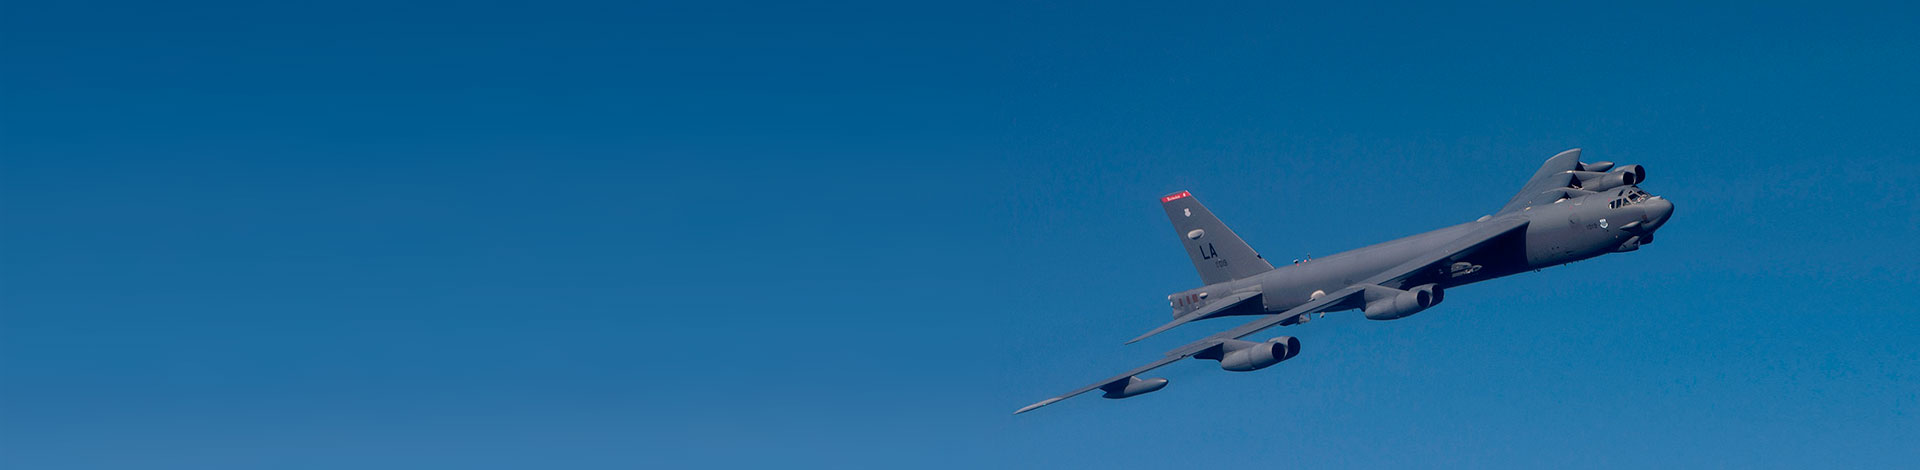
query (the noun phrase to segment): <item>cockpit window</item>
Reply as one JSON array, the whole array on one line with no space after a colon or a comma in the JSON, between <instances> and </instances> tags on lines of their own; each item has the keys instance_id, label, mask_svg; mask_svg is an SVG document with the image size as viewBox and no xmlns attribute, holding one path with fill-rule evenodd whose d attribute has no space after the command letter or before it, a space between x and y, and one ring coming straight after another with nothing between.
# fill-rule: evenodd
<instances>
[{"instance_id":1,"label":"cockpit window","mask_svg":"<svg viewBox=\"0 0 1920 470\"><path fill-rule=\"evenodd\" d=\"M1616 198L1609 204L1611 208L1618 208L1642 202L1651 198L1651 195L1641 190L1636 188L1630 189L1622 190Z\"/></svg>"}]
</instances>

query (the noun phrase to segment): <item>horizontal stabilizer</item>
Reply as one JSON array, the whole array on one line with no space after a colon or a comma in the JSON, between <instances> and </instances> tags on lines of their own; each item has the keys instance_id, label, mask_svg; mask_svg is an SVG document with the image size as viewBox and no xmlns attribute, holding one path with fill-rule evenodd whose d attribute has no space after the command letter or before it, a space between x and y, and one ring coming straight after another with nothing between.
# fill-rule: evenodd
<instances>
[{"instance_id":1,"label":"horizontal stabilizer","mask_svg":"<svg viewBox=\"0 0 1920 470\"><path fill-rule=\"evenodd\" d=\"M1171 329L1188 322L1204 319L1240 304L1259 297L1260 292L1244 292L1225 297L1217 301L1212 302L1201 308L1126 342L1126 344L1131 344Z\"/></svg>"}]
</instances>

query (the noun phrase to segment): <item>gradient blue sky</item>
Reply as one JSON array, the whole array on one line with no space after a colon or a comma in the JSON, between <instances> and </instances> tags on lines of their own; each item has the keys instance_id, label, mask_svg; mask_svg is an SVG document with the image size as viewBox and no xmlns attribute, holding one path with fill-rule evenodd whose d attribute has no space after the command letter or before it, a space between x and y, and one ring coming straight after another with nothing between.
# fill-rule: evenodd
<instances>
[{"instance_id":1,"label":"gradient blue sky","mask_svg":"<svg viewBox=\"0 0 1920 470\"><path fill-rule=\"evenodd\" d=\"M1911 4L1466 4L874 3L716 2L503 3L14 1L0 5L0 465L9 468L919 468L1896 467L1920 462L1920 267L1919 155L1920 45ZM1330 253L1475 218L1498 208L1546 156L1573 146L1595 159L1647 165L1650 191L1677 201L1677 217L1650 248L1460 289L1440 309L1395 322L1367 322L1349 313L1278 331L1304 338L1303 356L1268 371L1228 374L1200 361L1164 368L1168 390L1123 402L1084 397L1014 418L1012 409L1132 366L1238 319L1188 326L1132 347L1119 343L1167 319L1163 296L1196 284L1155 198L1190 189L1271 259Z\"/></svg>"}]
</instances>

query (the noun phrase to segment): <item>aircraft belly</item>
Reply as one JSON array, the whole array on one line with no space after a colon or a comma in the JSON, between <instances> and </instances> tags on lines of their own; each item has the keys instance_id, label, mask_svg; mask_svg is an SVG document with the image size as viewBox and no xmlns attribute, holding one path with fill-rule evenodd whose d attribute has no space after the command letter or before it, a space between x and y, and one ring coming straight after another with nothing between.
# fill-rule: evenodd
<instances>
[{"instance_id":1,"label":"aircraft belly","mask_svg":"<svg viewBox=\"0 0 1920 470\"><path fill-rule=\"evenodd\" d=\"M1300 265L1291 265L1282 267L1271 272L1262 278L1261 287L1263 308L1268 311L1283 311L1307 302L1312 290L1302 290L1301 274L1304 268Z\"/></svg>"},{"instance_id":2,"label":"aircraft belly","mask_svg":"<svg viewBox=\"0 0 1920 470\"><path fill-rule=\"evenodd\" d=\"M1438 249L1475 229L1475 224L1462 224L1419 235L1398 239L1296 264L1281 266L1258 277L1262 296L1262 311L1277 312L1296 307L1310 301L1314 292L1332 293ZM1491 247L1472 261L1479 269L1470 274L1442 280L1443 285L1459 285L1534 269L1530 264L1534 256L1527 241L1531 234L1515 234L1512 239Z\"/></svg>"},{"instance_id":3,"label":"aircraft belly","mask_svg":"<svg viewBox=\"0 0 1920 470\"><path fill-rule=\"evenodd\" d=\"M1573 254L1576 235L1572 221L1567 219L1565 214L1557 208L1550 208L1546 210L1536 212L1531 219L1537 222L1529 224L1525 233L1524 248L1527 267L1531 269L1539 269L1565 263Z\"/></svg>"},{"instance_id":4,"label":"aircraft belly","mask_svg":"<svg viewBox=\"0 0 1920 470\"><path fill-rule=\"evenodd\" d=\"M1435 243L1426 243L1418 239L1404 239L1350 251L1326 258L1309 261L1296 265L1284 266L1264 276L1261 283L1263 306L1269 312L1282 311L1296 307L1312 300L1315 292L1332 293L1404 263L1430 250Z\"/></svg>"},{"instance_id":5,"label":"aircraft belly","mask_svg":"<svg viewBox=\"0 0 1920 470\"><path fill-rule=\"evenodd\" d=\"M1470 273L1449 277L1439 283L1445 287L1455 287L1525 272L1535 269L1529 261L1526 240L1523 233L1495 242L1466 260L1474 267Z\"/></svg>"}]
</instances>

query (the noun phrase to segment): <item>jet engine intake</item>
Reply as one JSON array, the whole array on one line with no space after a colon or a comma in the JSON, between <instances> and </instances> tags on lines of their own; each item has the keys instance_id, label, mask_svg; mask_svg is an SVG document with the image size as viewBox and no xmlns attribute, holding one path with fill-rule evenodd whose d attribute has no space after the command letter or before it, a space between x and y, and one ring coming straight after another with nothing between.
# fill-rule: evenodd
<instances>
[{"instance_id":1,"label":"jet engine intake","mask_svg":"<svg viewBox=\"0 0 1920 470\"><path fill-rule=\"evenodd\" d=\"M1366 303L1362 309L1365 317L1371 320L1392 320L1406 317L1425 310L1441 302L1444 297L1444 291L1434 284L1428 284L1405 290L1401 290L1378 286L1371 288L1365 293Z\"/></svg>"},{"instance_id":2,"label":"jet engine intake","mask_svg":"<svg viewBox=\"0 0 1920 470\"><path fill-rule=\"evenodd\" d=\"M1251 371L1266 368L1296 356L1300 350L1300 342L1295 337L1283 336L1260 343L1238 340L1229 340L1221 344L1217 357L1202 357L1206 358L1217 358L1222 369L1230 371Z\"/></svg>"},{"instance_id":3,"label":"jet engine intake","mask_svg":"<svg viewBox=\"0 0 1920 470\"><path fill-rule=\"evenodd\" d=\"M1614 170L1613 173L1622 173L1628 175L1628 185L1637 185L1645 182L1647 177L1646 170L1640 165L1625 165Z\"/></svg>"}]
</instances>

